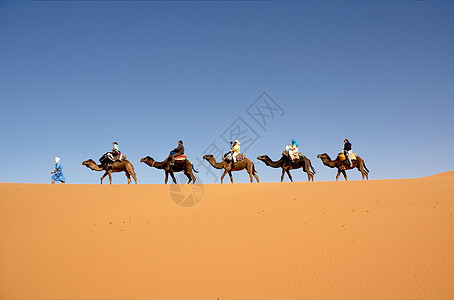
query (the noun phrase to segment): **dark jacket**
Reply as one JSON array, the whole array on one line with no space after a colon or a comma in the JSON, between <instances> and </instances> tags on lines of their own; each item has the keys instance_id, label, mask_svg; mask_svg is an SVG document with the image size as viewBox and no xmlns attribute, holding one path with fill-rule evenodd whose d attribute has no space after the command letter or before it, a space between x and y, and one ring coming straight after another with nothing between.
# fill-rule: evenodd
<instances>
[{"instance_id":1,"label":"dark jacket","mask_svg":"<svg viewBox=\"0 0 454 300\"><path fill-rule=\"evenodd\" d=\"M179 156L184 154L184 147L182 144L180 145L176 148L171 151L174 152L173 156Z\"/></svg>"},{"instance_id":2,"label":"dark jacket","mask_svg":"<svg viewBox=\"0 0 454 300\"><path fill-rule=\"evenodd\" d=\"M344 142L344 150L348 151L352 150L351 145L351 143L350 142L346 142L345 144Z\"/></svg>"}]
</instances>

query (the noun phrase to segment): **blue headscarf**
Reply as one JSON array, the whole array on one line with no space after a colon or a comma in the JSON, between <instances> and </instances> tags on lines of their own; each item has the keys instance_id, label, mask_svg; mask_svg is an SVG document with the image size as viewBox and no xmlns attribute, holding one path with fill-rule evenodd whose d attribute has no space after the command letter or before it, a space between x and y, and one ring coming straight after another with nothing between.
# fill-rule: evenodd
<instances>
[{"instance_id":1,"label":"blue headscarf","mask_svg":"<svg viewBox=\"0 0 454 300\"><path fill-rule=\"evenodd\" d=\"M295 145L296 147L300 147L299 146L296 140L294 138L292 141L292 145Z\"/></svg>"}]
</instances>

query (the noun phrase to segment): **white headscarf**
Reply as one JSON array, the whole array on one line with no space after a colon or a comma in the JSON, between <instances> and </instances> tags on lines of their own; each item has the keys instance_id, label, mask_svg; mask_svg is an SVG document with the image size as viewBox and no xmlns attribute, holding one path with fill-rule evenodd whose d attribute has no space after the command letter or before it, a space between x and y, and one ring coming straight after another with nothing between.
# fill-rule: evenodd
<instances>
[{"instance_id":1,"label":"white headscarf","mask_svg":"<svg viewBox=\"0 0 454 300\"><path fill-rule=\"evenodd\" d=\"M60 159L59 157L55 157L55 163L57 163L61 160Z\"/></svg>"}]
</instances>

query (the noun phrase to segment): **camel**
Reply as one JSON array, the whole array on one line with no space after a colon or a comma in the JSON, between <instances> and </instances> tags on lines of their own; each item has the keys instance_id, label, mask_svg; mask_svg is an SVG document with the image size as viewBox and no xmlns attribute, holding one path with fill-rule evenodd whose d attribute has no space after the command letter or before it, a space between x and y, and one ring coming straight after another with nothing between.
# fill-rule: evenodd
<instances>
[{"instance_id":1,"label":"camel","mask_svg":"<svg viewBox=\"0 0 454 300\"><path fill-rule=\"evenodd\" d=\"M249 174L250 178L250 183L254 182L253 181L253 175L258 183L259 183L259 178L256 174L254 163L247 158L244 158L243 160L236 162L234 167L232 170L232 166L231 162L227 162L223 160L224 161L217 163L213 155L203 155L203 159L207 160L214 168L219 169L224 169L224 172L221 177L221 183L223 183L223 179L228 172L232 184L233 182L232 171L240 171L246 169Z\"/></svg>"},{"instance_id":2,"label":"camel","mask_svg":"<svg viewBox=\"0 0 454 300\"><path fill-rule=\"evenodd\" d=\"M341 172L347 182L347 176L345 171L350 170L356 168L361 172L363 181L366 178L368 181L368 175L369 171L367 168L363 159L356 155L356 160L352 160L352 166L347 166L337 157L333 162L327 153L323 153L316 156L322 160L323 164L331 168L337 168L338 172L336 177L336 181L338 181Z\"/></svg>"},{"instance_id":3,"label":"camel","mask_svg":"<svg viewBox=\"0 0 454 300\"><path fill-rule=\"evenodd\" d=\"M101 185L103 180L106 176L110 176L109 177L110 184L112 184L112 180L111 173L114 172L124 172L128 180L128 184L132 183L130 177L131 175L135 181L135 184L137 184L137 178L132 164L127 160L115 161L109 168L106 164L101 165L97 165L91 158L87 160L82 162L82 165L84 165L90 169L96 171L105 171L105 174L101 178Z\"/></svg>"},{"instance_id":4,"label":"camel","mask_svg":"<svg viewBox=\"0 0 454 300\"><path fill-rule=\"evenodd\" d=\"M175 164L172 166L170 165L171 161L170 157L166 158L164 161L160 162L155 161L152 157L148 156L141 159L140 161L150 166L150 167L154 167L158 169L163 169L165 172L165 185L168 181L169 173L172 179L175 184L177 183L173 173L175 172L179 172L183 171L188 178L188 185L192 181L193 185L195 183L196 179L192 171L199 173L194 167L192 163L188 159L182 160L175 160Z\"/></svg>"},{"instance_id":5,"label":"camel","mask_svg":"<svg viewBox=\"0 0 454 300\"><path fill-rule=\"evenodd\" d=\"M290 162L289 158L282 156L278 161L274 161L270 159L267 155L257 156L257 159L264 162L268 166L275 168L282 168L281 182L283 182L284 176L286 172L291 182L293 182L292 175L291 177L290 170L302 168L304 172L306 172L308 177L308 181L314 180L314 174L317 174L313 168L309 159L305 157L301 159L296 159L292 162Z\"/></svg>"}]
</instances>

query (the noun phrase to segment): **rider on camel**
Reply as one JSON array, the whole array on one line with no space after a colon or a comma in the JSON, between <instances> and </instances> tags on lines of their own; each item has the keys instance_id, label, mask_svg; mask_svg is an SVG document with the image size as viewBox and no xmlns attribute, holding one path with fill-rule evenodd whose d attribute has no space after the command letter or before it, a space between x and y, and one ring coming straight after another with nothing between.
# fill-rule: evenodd
<instances>
[{"instance_id":1,"label":"rider on camel","mask_svg":"<svg viewBox=\"0 0 454 300\"><path fill-rule=\"evenodd\" d=\"M348 139L345 139L344 141L344 145L343 152L346 158L346 161L350 167L352 166L352 162L351 161L350 156L352 153L352 148L351 144Z\"/></svg>"},{"instance_id":2,"label":"rider on camel","mask_svg":"<svg viewBox=\"0 0 454 300\"><path fill-rule=\"evenodd\" d=\"M297 156L299 152L298 148L299 146L296 140L294 139L293 139L291 144L286 146L286 150L291 161L293 162L294 161L294 157L296 154Z\"/></svg>"},{"instance_id":3,"label":"rider on camel","mask_svg":"<svg viewBox=\"0 0 454 300\"><path fill-rule=\"evenodd\" d=\"M178 143L178 144L177 148L173 149L170 153L171 162L170 165L174 165L175 163L175 158L179 156L184 155L184 150L185 150L183 145L183 141L181 139Z\"/></svg>"}]
</instances>

